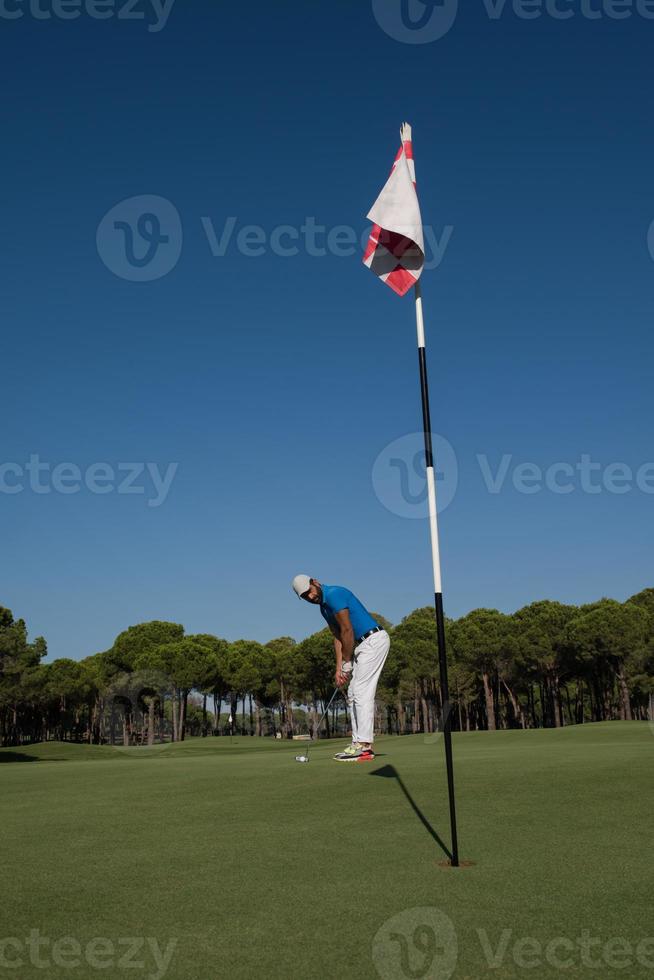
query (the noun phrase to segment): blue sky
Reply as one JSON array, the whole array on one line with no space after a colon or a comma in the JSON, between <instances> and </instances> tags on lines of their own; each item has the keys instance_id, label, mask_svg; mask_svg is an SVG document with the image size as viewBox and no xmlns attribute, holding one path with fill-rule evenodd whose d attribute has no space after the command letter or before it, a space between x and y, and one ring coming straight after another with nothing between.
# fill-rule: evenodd
<instances>
[{"instance_id":1,"label":"blue sky","mask_svg":"<svg viewBox=\"0 0 654 980\"><path fill-rule=\"evenodd\" d=\"M315 609L295 600L288 585L297 571L351 587L371 607L394 621L433 598L427 523L419 518L420 476L402 490L401 470L411 471L420 416L413 307L376 281L355 254L335 254L334 234L359 237L397 149L399 123L411 120L423 220L444 248L440 264L423 275L434 431L448 442L441 486L444 500L457 489L441 517L445 607L452 617L484 604L508 611L544 596L579 603L607 594L621 599L651 584L653 459L651 424L654 287L651 105L654 22L638 7L593 0L559 0L569 20L529 7L465 1L444 36L418 43L399 38L400 0L229 5L177 0L163 25L151 4L140 0L127 20L123 0L105 6L101 21L90 4L6 0L0 16L0 75L3 93L1 384L0 600L49 641L50 657L81 657L107 648L122 628L161 617L232 639L306 635L321 625ZM548 489L545 471L556 462L573 468L566 494ZM167 494L157 493L151 475L173 475ZM293 229L281 242L295 255L275 254L280 225ZM25 465L36 458L47 468L31 479ZM143 224L144 238L134 229L143 212L160 221ZM411 0L413 21L430 10ZM225 246L213 255L208 228ZM594 465L591 478L580 473L584 456ZM117 492L126 478L142 493ZM312 245L306 221L322 228ZM501 464L506 478L488 492ZM124 251L131 233L135 262Z\"/></svg>"}]
</instances>

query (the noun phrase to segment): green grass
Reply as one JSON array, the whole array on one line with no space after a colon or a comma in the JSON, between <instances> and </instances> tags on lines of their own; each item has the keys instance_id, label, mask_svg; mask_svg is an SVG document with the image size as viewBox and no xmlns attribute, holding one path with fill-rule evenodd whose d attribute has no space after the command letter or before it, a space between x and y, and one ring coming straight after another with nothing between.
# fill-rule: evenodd
<instances>
[{"instance_id":1,"label":"green grass","mask_svg":"<svg viewBox=\"0 0 654 980\"><path fill-rule=\"evenodd\" d=\"M164 948L169 940L178 940L166 976L172 980L217 980L221 978L375 978L379 962L383 978L580 977L651 977L654 973L654 943L649 951L651 968L626 952L622 970L605 961L604 944L621 937L633 945L654 934L652 887L652 788L654 736L646 723L607 723L560 730L461 734L454 737L461 856L475 865L457 870L440 866L445 855L434 837L450 838L442 744L421 736L379 739L374 764L338 764L330 759L338 743L317 743L308 766L292 761L302 744L262 739L194 739L182 744L136 749L49 744L0 751L0 794L1 858L4 883L0 935L24 941L32 928L52 940L71 935L84 947L92 938L154 937ZM120 945L109 969L57 967L47 946L41 948L49 969L32 965L24 946L22 968L0 972L23 979L72 977L160 977L148 947L133 956L142 969L117 963L128 947ZM575 942L585 929L600 940L590 951L601 967L584 966L580 949L556 951L573 964L562 970L546 961L544 946L556 938ZM420 929L424 914L406 911L425 907L439 910L452 922L453 932ZM515 942L530 936L543 945L524 954L539 965L528 969L514 953ZM498 951L499 965L493 969L484 954L484 944ZM389 919L405 911L405 918L377 933Z\"/></svg>"}]
</instances>

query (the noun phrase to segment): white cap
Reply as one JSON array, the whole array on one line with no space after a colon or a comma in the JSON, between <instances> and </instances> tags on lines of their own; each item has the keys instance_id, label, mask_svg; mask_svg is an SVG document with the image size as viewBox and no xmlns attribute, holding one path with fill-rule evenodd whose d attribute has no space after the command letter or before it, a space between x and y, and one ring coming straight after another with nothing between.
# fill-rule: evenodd
<instances>
[{"instance_id":1,"label":"white cap","mask_svg":"<svg viewBox=\"0 0 654 980\"><path fill-rule=\"evenodd\" d=\"M300 599L303 594L309 590L311 586L311 580L309 576L304 574L299 574L292 580L292 587Z\"/></svg>"}]
</instances>

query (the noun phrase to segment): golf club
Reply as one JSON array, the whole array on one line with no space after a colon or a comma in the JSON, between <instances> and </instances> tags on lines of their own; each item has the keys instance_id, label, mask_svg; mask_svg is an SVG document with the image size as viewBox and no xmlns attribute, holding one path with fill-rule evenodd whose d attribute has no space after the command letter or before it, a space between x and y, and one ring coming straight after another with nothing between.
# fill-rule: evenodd
<instances>
[{"instance_id":1,"label":"golf club","mask_svg":"<svg viewBox=\"0 0 654 980\"><path fill-rule=\"evenodd\" d=\"M318 732L320 727L330 708L336 696L339 692L340 688L336 687L316 727L316 732ZM305 754L295 756L295 762L308 763L309 761L309 752L311 740L311 735L309 735Z\"/></svg>"}]
</instances>

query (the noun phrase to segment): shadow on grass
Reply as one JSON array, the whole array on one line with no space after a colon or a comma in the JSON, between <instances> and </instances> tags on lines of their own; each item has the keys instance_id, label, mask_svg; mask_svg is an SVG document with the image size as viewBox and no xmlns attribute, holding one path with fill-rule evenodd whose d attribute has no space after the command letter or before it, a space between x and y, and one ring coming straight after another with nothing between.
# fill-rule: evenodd
<instances>
[{"instance_id":1,"label":"shadow on grass","mask_svg":"<svg viewBox=\"0 0 654 980\"><path fill-rule=\"evenodd\" d=\"M418 818L425 828L450 861L453 858L451 852L414 800L395 767L391 765L387 765L370 773L370 775L386 778L391 778L395 779L411 807Z\"/></svg>"},{"instance_id":2,"label":"shadow on grass","mask_svg":"<svg viewBox=\"0 0 654 980\"><path fill-rule=\"evenodd\" d=\"M40 761L39 757L34 756L19 752L5 751L0 751L0 763L25 762L29 762Z\"/></svg>"}]
</instances>

